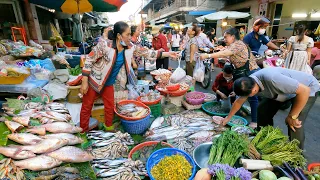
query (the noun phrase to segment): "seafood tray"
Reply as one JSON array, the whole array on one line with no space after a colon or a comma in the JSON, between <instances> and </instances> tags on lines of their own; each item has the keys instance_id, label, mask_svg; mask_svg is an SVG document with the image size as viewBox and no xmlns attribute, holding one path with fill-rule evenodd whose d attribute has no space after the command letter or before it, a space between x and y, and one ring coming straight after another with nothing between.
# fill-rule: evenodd
<instances>
[{"instance_id":1,"label":"seafood tray","mask_svg":"<svg viewBox=\"0 0 320 180\"><path fill-rule=\"evenodd\" d=\"M213 116L223 116L223 117L227 116L229 112L223 112L222 107L220 102L214 101L212 102L208 102L202 105L202 109L207 113Z\"/></svg>"},{"instance_id":2,"label":"seafood tray","mask_svg":"<svg viewBox=\"0 0 320 180\"><path fill-rule=\"evenodd\" d=\"M192 105L188 103L184 100L183 99L182 104L187 110L190 110L201 109L201 104L199 105Z\"/></svg>"},{"instance_id":3,"label":"seafood tray","mask_svg":"<svg viewBox=\"0 0 320 180\"><path fill-rule=\"evenodd\" d=\"M150 108L141 102L133 100L124 100L117 103L117 104L114 108L114 112L122 119L126 120L127 121L135 121L146 118L148 116L149 116L151 111ZM144 115L137 117L133 117L127 116L121 113L122 111L125 112L130 112L127 110L132 109L137 107L137 108L141 108L141 107L147 110L147 113L144 113ZM134 112L136 111L135 109ZM130 104L130 108L129 106ZM133 114L132 112L131 114Z\"/></svg>"}]
</instances>

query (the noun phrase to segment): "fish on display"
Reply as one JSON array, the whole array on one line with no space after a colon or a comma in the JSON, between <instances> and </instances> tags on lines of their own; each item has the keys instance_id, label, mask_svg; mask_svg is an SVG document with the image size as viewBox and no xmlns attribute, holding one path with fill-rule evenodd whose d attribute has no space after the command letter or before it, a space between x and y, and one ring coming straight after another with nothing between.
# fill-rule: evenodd
<instances>
[{"instance_id":1,"label":"fish on display","mask_svg":"<svg viewBox=\"0 0 320 180\"><path fill-rule=\"evenodd\" d=\"M41 155L33 158L25 159L26 160L15 161L15 165L22 169L26 169L34 171L39 171L51 169L58 166L62 164L62 161L59 160L45 155Z\"/></svg>"},{"instance_id":2,"label":"fish on display","mask_svg":"<svg viewBox=\"0 0 320 180\"><path fill-rule=\"evenodd\" d=\"M77 133L82 132L82 128L76 126L66 122L53 122L55 123L47 124L46 124L32 128L27 130L32 133L38 132L37 128L38 129L44 128L46 132L47 131L53 133ZM43 135L45 135L44 133Z\"/></svg>"},{"instance_id":3,"label":"fish on display","mask_svg":"<svg viewBox=\"0 0 320 180\"><path fill-rule=\"evenodd\" d=\"M40 172L38 177L34 178L34 180L48 180L55 179L60 180L64 179L69 180L76 180L81 179L80 175L78 174L80 173L78 169L71 167L57 167L59 168L54 168L47 171L42 171Z\"/></svg>"},{"instance_id":4,"label":"fish on display","mask_svg":"<svg viewBox=\"0 0 320 180\"><path fill-rule=\"evenodd\" d=\"M39 137L33 134L29 133L12 133L14 134L9 134L7 135L8 139L9 139L23 145L31 145L39 143L41 140L42 142L42 138Z\"/></svg>"},{"instance_id":5,"label":"fish on display","mask_svg":"<svg viewBox=\"0 0 320 180\"><path fill-rule=\"evenodd\" d=\"M31 109L27 110L23 110L19 112L20 113L16 115L18 116L22 116L25 117L23 116L33 117L38 111L35 109Z\"/></svg>"},{"instance_id":6,"label":"fish on display","mask_svg":"<svg viewBox=\"0 0 320 180\"><path fill-rule=\"evenodd\" d=\"M19 123L12 121L5 121L5 123L9 130L13 133L22 129L24 126Z\"/></svg>"},{"instance_id":7,"label":"fish on display","mask_svg":"<svg viewBox=\"0 0 320 180\"><path fill-rule=\"evenodd\" d=\"M82 138L79 137L72 134L66 133L59 133L55 134L48 134L44 136L40 137L46 139L53 138L57 138L64 139L68 141L68 145L73 145L80 144L84 142Z\"/></svg>"},{"instance_id":8,"label":"fish on display","mask_svg":"<svg viewBox=\"0 0 320 180\"><path fill-rule=\"evenodd\" d=\"M25 159L32 158L36 156L33 152L29 151L23 151L25 150L21 151L18 147L12 146L0 146L0 154L5 155L3 156L9 157L15 159Z\"/></svg>"},{"instance_id":9,"label":"fish on display","mask_svg":"<svg viewBox=\"0 0 320 180\"><path fill-rule=\"evenodd\" d=\"M43 127L35 126L37 127L30 128L25 131L33 134L37 134L42 136L46 135L46 129Z\"/></svg>"},{"instance_id":10,"label":"fish on display","mask_svg":"<svg viewBox=\"0 0 320 180\"><path fill-rule=\"evenodd\" d=\"M64 139L55 138L51 138L49 139L45 139L34 145L22 146L18 146L23 150L28 150L34 152L32 153L41 154L51 152L56 150L68 144L68 141Z\"/></svg>"},{"instance_id":11,"label":"fish on display","mask_svg":"<svg viewBox=\"0 0 320 180\"><path fill-rule=\"evenodd\" d=\"M193 133L190 137L189 135L189 139L195 139L202 138L211 137L215 134L213 132L207 131L201 131L199 132L198 132L194 134Z\"/></svg>"},{"instance_id":12,"label":"fish on display","mask_svg":"<svg viewBox=\"0 0 320 180\"><path fill-rule=\"evenodd\" d=\"M29 116L15 116L17 117L13 117L12 120L23 125L24 126L29 126L30 118Z\"/></svg>"},{"instance_id":13,"label":"fish on display","mask_svg":"<svg viewBox=\"0 0 320 180\"><path fill-rule=\"evenodd\" d=\"M164 117L159 117L155 119L151 125L149 129L151 130L155 128L160 127L164 121L165 120Z\"/></svg>"},{"instance_id":14,"label":"fish on display","mask_svg":"<svg viewBox=\"0 0 320 180\"><path fill-rule=\"evenodd\" d=\"M91 161L93 160L93 156L87 152L79 148L72 146L66 146L47 154L49 156L56 159L60 160L64 162L78 163Z\"/></svg>"}]
</instances>

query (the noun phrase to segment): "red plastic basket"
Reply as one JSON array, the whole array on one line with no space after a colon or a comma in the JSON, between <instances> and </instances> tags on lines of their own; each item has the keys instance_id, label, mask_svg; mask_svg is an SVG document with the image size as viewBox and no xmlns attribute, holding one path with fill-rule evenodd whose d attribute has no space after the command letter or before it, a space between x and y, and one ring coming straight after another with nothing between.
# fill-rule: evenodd
<instances>
[{"instance_id":1,"label":"red plastic basket","mask_svg":"<svg viewBox=\"0 0 320 180\"><path fill-rule=\"evenodd\" d=\"M149 107L141 102L133 100L123 100L119 102L116 104L123 105L124 105L132 103L138 106L144 107L144 108L148 109L148 114L145 115L145 116L137 118L132 117L128 117L120 114L117 112L117 108L115 105L114 110L114 112L121 118L128 121L135 121L146 118L146 117L151 114L150 113L151 111Z\"/></svg>"},{"instance_id":2,"label":"red plastic basket","mask_svg":"<svg viewBox=\"0 0 320 180\"><path fill-rule=\"evenodd\" d=\"M312 163L308 165L308 171L310 171L314 168L320 166L320 163Z\"/></svg>"},{"instance_id":3,"label":"red plastic basket","mask_svg":"<svg viewBox=\"0 0 320 180\"><path fill-rule=\"evenodd\" d=\"M164 95L164 96L168 94L171 96L175 97L177 96L181 96L185 94L186 94L189 89L190 88L188 88L184 90L170 91L169 91L165 89L159 89L156 85L156 89L162 94L160 95Z\"/></svg>"},{"instance_id":4,"label":"red plastic basket","mask_svg":"<svg viewBox=\"0 0 320 180\"><path fill-rule=\"evenodd\" d=\"M143 101L141 100L141 96L137 98L137 101L141 102L146 105L148 106L152 105L156 105L157 104L161 101L162 97L161 95L160 98L154 101Z\"/></svg>"},{"instance_id":5,"label":"red plastic basket","mask_svg":"<svg viewBox=\"0 0 320 180\"><path fill-rule=\"evenodd\" d=\"M139 144L132 149L129 153L128 158L132 158L132 155L137 151L143 148L144 147L158 144L160 141L146 141L148 142L144 142L140 144ZM161 142L161 143L163 146L167 146L173 148L173 146L172 145L165 142Z\"/></svg>"},{"instance_id":6,"label":"red plastic basket","mask_svg":"<svg viewBox=\"0 0 320 180\"><path fill-rule=\"evenodd\" d=\"M174 85L167 85L166 88L168 91L176 91L180 89L180 84L176 84Z\"/></svg>"}]
</instances>

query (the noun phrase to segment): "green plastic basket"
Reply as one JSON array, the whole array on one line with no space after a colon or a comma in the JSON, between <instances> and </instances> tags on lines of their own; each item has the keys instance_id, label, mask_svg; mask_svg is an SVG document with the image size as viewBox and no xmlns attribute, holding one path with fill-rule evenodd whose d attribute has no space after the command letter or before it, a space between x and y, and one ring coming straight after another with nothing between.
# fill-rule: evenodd
<instances>
[{"instance_id":1,"label":"green plastic basket","mask_svg":"<svg viewBox=\"0 0 320 180\"><path fill-rule=\"evenodd\" d=\"M148 106L151 110L152 115L156 118L157 117L161 116L161 103L157 103L159 104L151 105Z\"/></svg>"}]
</instances>

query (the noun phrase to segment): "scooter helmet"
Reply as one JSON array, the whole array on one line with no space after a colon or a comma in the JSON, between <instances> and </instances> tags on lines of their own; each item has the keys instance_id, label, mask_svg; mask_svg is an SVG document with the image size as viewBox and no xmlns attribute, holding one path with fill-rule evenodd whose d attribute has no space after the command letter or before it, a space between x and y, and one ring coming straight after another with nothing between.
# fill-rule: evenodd
<instances>
[{"instance_id":1,"label":"scooter helmet","mask_svg":"<svg viewBox=\"0 0 320 180\"><path fill-rule=\"evenodd\" d=\"M270 20L264 17L260 17L262 18L258 18L254 23L253 26L253 30L256 32L258 32L260 27L266 27L270 24Z\"/></svg>"}]
</instances>

